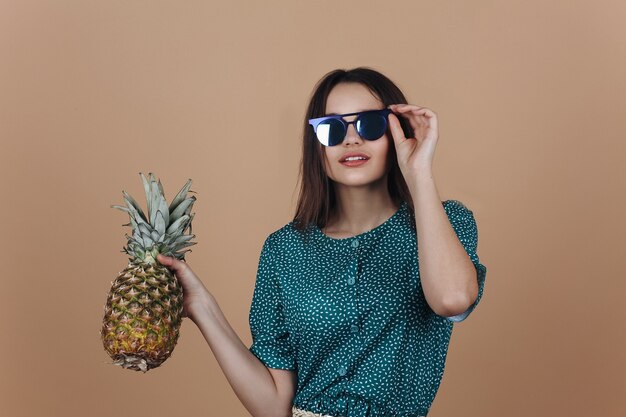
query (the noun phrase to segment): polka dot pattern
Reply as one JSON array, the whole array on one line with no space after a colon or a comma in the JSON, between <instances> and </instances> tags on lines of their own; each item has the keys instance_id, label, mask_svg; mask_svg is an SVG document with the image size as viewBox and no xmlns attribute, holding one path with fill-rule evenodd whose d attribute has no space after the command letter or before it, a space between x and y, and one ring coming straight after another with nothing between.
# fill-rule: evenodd
<instances>
[{"instance_id":1,"label":"polka dot pattern","mask_svg":"<svg viewBox=\"0 0 626 417\"><path fill-rule=\"evenodd\" d=\"M304 233L297 231L291 222L269 235L262 248L249 318L252 340L250 351L269 368L297 370L297 389L293 403L300 409L339 417L414 417L427 415L442 379L453 323L464 320L471 313L482 297L486 271L476 254L477 228L472 212L458 200L447 200L442 203L450 222L476 268L479 291L476 301L467 311L457 316L443 317L433 312L426 301L420 283L416 234L410 223L411 210L406 202L385 222L373 229L353 237L338 239L327 236L315 225Z\"/></svg>"}]
</instances>

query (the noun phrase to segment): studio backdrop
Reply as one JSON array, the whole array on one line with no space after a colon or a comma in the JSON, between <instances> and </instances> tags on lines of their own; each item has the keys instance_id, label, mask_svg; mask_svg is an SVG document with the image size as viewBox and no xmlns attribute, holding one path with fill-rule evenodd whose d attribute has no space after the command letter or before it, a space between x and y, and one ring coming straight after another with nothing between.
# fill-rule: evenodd
<instances>
[{"instance_id":1,"label":"studio backdrop","mask_svg":"<svg viewBox=\"0 0 626 417\"><path fill-rule=\"evenodd\" d=\"M109 206L123 203L123 189L146 208L139 172L160 177L168 200L191 178L196 198L193 230L197 243L185 258L217 300L232 327L248 347L251 343L248 316L261 248L266 236L292 220L295 208L306 105L316 82L332 69L368 66L388 75L406 93L409 103L433 109L438 115L440 134L434 161L434 177L441 200L458 199L474 212L479 231L478 254L488 269L483 298L468 320L454 325L444 376L428 417L624 416L626 412L626 328L621 320L626 289L626 186L624 166L626 151L626 7L621 1L453 1L144 1L0 0L0 174L2 201L0 320L0 415L16 417L195 416L248 416L196 325L185 318L174 354L160 367L143 374L111 365L100 339L100 327L110 283L127 264L124 233L130 233L128 215Z\"/></svg>"}]
</instances>

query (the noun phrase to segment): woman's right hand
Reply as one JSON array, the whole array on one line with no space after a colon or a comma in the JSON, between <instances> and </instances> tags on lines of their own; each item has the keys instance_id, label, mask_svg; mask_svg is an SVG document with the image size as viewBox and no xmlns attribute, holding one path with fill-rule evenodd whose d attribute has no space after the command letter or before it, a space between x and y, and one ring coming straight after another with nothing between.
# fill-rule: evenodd
<instances>
[{"instance_id":1,"label":"woman's right hand","mask_svg":"<svg viewBox=\"0 0 626 417\"><path fill-rule=\"evenodd\" d=\"M188 264L173 257L157 254L157 261L172 271L175 275L183 289L183 316L193 319L194 311L206 303L206 298L211 295L202 282L191 269Z\"/></svg>"}]
</instances>

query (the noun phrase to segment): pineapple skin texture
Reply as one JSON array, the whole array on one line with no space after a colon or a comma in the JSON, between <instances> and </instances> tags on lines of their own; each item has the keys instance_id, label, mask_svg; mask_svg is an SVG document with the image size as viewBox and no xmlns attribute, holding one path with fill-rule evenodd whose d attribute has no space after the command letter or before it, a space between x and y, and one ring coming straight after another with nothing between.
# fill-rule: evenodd
<instances>
[{"instance_id":1,"label":"pineapple skin texture","mask_svg":"<svg viewBox=\"0 0 626 417\"><path fill-rule=\"evenodd\" d=\"M182 320L183 304L183 295L182 288L173 273L166 267L155 261L155 263L139 262L131 262L118 276L113 283L107 298L101 334L104 348L116 365L129 369L145 372L159 366L170 356L176 345Z\"/></svg>"}]
</instances>

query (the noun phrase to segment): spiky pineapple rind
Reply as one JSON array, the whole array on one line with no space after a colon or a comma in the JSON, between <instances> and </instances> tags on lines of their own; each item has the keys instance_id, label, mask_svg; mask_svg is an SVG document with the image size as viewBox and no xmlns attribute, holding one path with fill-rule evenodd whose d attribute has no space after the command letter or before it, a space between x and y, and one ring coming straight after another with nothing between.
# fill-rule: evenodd
<instances>
[{"instance_id":1,"label":"spiky pineapple rind","mask_svg":"<svg viewBox=\"0 0 626 417\"><path fill-rule=\"evenodd\" d=\"M105 350L114 361L113 363L129 369L146 371L159 366L170 356L177 342L182 321L183 300L181 287L173 274L163 265L137 264L130 263L119 275L113 283L107 299L101 335Z\"/></svg>"}]
</instances>

